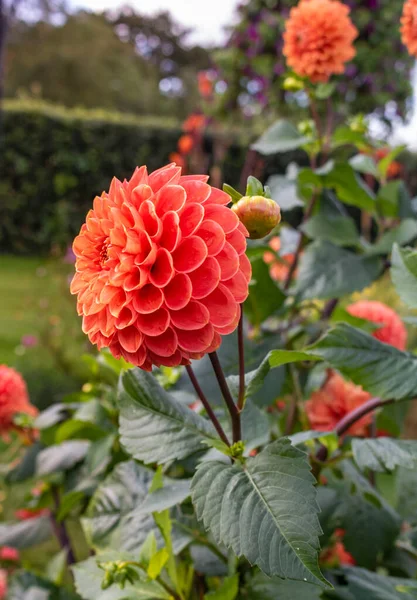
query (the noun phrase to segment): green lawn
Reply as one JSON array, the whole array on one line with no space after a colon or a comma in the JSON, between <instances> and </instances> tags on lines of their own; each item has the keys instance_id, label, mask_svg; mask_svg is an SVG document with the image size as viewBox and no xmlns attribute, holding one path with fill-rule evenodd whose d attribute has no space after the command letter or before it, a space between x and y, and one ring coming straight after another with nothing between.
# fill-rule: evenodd
<instances>
[{"instance_id":1,"label":"green lawn","mask_svg":"<svg viewBox=\"0 0 417 600\"><path fill-rule=\"evenodd\" d=\"M78 388L84 373L78 357L90 349L88 343L81 330L81 323L76 313L74 299L69 292L69 280L73 271L73 265L68 265L60 259L0 256L0 364L7 364L15 367L22 372L27 381L32 400L40 406L44 407L64 393ZM28 347L24 344L25 336L34 336L37 340L34 346Z\"/></svg>"}]
</instances>

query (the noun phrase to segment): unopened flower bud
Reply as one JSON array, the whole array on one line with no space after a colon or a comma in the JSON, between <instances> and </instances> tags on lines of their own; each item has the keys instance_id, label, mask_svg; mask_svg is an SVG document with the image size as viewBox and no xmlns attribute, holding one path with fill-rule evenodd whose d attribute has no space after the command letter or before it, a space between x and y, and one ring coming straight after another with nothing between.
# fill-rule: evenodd
<instances>
[{"instance_id":1,"label":"unopened flower bud","mask_svg":"<svg viewBox=\"0 0 417 600\"><path fill-rule=\"evenodd\" d=\"M283 89L290 92L295 92L303 90L305 86L303 81L300 79L293 76L288 76L290 77L286 77L283 83Z\"/></svg>"},{"instance_id":2,"label":"unopened flower bud","mask_svg":"<svg viewBox=\"0 0 417 600\"><path fill-rule=\"evenodd\" d=\"M304 120L298 123L298 131L304 136L312 136L315 132L315 124L313 120Z\"/></svg>"},{"instance_id":3,"label":"unopened flower bud","mask_svg":"<svg viewBox=\"0 0 417 600\"><path fill-rule=\"evenodd\" d=\"M259 239L264 237L269 234L280 221L281 219L280 207L274 200L260 196L245 196L232 206L232 209L249 232L250 239Z\"/></svg>"}]
</instances>

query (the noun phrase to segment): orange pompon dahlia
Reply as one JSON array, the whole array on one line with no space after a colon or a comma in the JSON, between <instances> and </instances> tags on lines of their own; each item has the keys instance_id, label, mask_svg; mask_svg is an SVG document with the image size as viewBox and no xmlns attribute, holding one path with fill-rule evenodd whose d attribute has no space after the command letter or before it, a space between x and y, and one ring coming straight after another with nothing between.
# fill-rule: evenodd
<instances>
[{"instance_id":1,"label":"orange pompon dahlia","mask_svg":"<svg viewBox=\"0 0 417 600\"><path fill-rule=\"evenodd\" d=\"M194 113L187 117L187 118L183 123L182 127L184 132L189 133L194 133L199 132L207 125L207 120L204 114Z\"/></svg>"},{"instance_id":2,"label":"orange pompon dahlia","mask_svg":"<svg viewBox=\"0 0 417 600\"><path fill-rule=\"evenodd\" d=\"M24 413L32 416L36 416L38 412L35 406L30 403L25 382L21 375L12 368L5 365L0 365L0 434L4 434L14 428L13 419L16 414L20 413Z\"/></svg>"},{"instance_id":3,"label":"orange pompon dahlia","mask_svg":"<svg viewBox=\"0 0 417 600\"><path fill-rule=\"evenodd\" d=\"M407 331L402 321L396 312L386 305L378 301L369 301L363 300L347 306L347 311L353 316L371 321L382 326L372 333L373 337L384 343L389 344L401 350L405 350L407 343Z\"/></svg>"},{"instance_id":4,"label":"orange pompon dahlia","mask_svg":"<svg viewBox=\"0 0 417 600\"><path fill-rule=\"evenodd\" d=\"M182 155L186 155L190 153L194 146L194 141L191 135L182 135L178 141L178 150Z\"/></svg>"},{"instance_id":5,"label":"orange pompon dahlia","mask_svg":"<svg viewBox=\"0 0 417 600\"><path fill-rule=\"evenodd\" d=\"M398 177L402 174L403 170L402 164L397 161L393 160L389 165L387 171L387 178L392 179ZM375 162L378 164L381 160L385 159L390 153L390 148L380 148L375 150L374 155Z\"/></svg>"},{"instance_id":6,"label":"orange pompon dahlia","mask_svg":"<svg viewBox=\"0 0 417 600\"><path fill-rule=\"evenodd\" d=\"M312 83L327 82L331 75L344 73L344 64L356 56L353 42L359 33L349 18L349 8L337 0L301 0L297 7L291 9L289 18L286 23L283 52L287 59L287 63L297 75L308 78Z\"/></svg>"},{"instance_id":7,"label":"orange pompon dahlia","mask_svg":"<svg viewBox=\"0 0 417 600\"><path fill-rule=\"evenodd\" d=\"M312 429L319 431L331 431L343 417L370 399L371 395L360 387L350 382L346 381L336 372L330 371L328 378L324 385L318 390L312 394L310 399L305 403L305 409ZM367 414L351 426L347 433L350 435L359 436L366 435L368 427L372 420L372 414Z\"/></svg>"},{"instance_id":8,"label":"orange pompon dahlia","mask_svg":"<svg viewBox=\"0 0 417 600\"><path fill-rule=\"evenodd\" d=\"M410 55L417 57L417 0L406 0L403 7L403 11L401 21L401 35L402 41L406 47Z\"/></svg>"},{"instance_id":9,"label":"orange pompon dahlia","mask_svg":"<svg viewBox=\"0 0 417 600\"><path fill-rule=\"evenodd\" d=\"M264 253L263 259L266 264L270 265L270 275L273 280L280 282L284 282L295 259L295 254L292 253L280 256L280 261L273 252L268 251ZM276 236L270 240L269 245L274 252L278 253L281 246L280 238Z\"/></svg>"},{"instance_id":10,"label":"orange pompon dahlia","mask_svg":"<svg viewBox=\"0 0 417 600\"><path fill-rule=\"evenodd\" d=\"M108 347L115 357L124 357L128 362L150 371L153 365L177 366L189 364L190 359L199 358L221 346L221 335L231 333L237 326L241 313L240 305L247 297L251 271L250 263L245 253L247 231L227 205L231 199L226 193L207 184L208 177L202 175L182 176L179 166L171 164L148 175L146 167L137 168L129 182L113 179L109 192L97 197L72 247L76 256L76 273L71 284L71 292L78 295L78 312L83 318L83 330L98 348Z\"/></svg>"},{"instance_id":11,"label":"orange pompon dahlia","mask_svg":"<svg viewBox=\"0 0 417 600\"><path fill-rule=\"evenodd\" d=\"M172 152L169 156L169 158L170 162L174 162L180 167L185 170L186 164L186 160L180 153L176 152Z\"/></svg>"}]
</instances>

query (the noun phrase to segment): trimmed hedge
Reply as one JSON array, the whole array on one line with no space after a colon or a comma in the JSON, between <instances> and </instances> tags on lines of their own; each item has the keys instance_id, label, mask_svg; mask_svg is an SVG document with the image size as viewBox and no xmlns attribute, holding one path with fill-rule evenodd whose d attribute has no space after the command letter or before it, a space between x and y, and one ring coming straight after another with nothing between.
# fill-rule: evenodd
<instances>
[{"instance_id":1,"label":"trimmed hedge","mask_svg":"<svg viewBox=\"0 0 417 600\"><path fill-rule=\"evenodd\" d=\"M17 253L44 253L65 248L77 233L94 196L109 188L110 179L115 175L120 179L130 176L137 165L146 164L153 170L167 163L169 155L175 148L181 132L180 124L173 119L147 119L98 111L69 110L59 107L51 107L40 103L30 104L7 102L3 108L0 175L0 252ZM224 165L225 180L237 183L245 152L243 148L236 145L230 149ZM207 150L210 151L211 139L207 138Z\"/></svg>"}]
</instances>

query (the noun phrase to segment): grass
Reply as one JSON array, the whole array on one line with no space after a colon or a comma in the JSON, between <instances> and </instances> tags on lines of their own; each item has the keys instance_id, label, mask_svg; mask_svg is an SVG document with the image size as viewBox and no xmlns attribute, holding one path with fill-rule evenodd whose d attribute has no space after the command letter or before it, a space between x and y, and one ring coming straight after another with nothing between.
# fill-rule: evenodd
<instances>
[{"instance_id":1,"label":"grass","mask_svg":"<svg viewBox=\"0 0 417 600\"><path fill-rule=\"evenodd\" d=\"M7 364L20 370L26 379L32 401L40 407L45 407L64 393L77 389L84 375L83 368L78 358L90 348L81 330L81 324L75 309L75 302L69 292L69 280L74 267L58 259L8 256L0 256L0 364ZM34 342L33 346L25 345L25 339Z\"/></svg>"}]
</instances>

